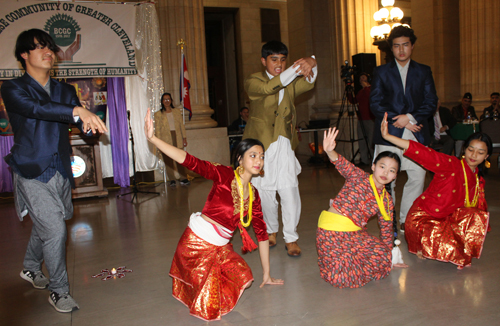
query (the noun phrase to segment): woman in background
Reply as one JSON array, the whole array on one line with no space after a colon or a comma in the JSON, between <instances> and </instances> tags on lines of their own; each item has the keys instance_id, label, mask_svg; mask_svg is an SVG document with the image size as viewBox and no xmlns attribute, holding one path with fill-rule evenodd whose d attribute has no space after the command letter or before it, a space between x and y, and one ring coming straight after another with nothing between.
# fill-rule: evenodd
<instances>
[{"instance_id":1,"label":"woman in background","mask_svg":"<svg viewBox=\"0 0 500 326\"><path fill-rule=\"evenodd\" d=\"M161 109L155 113L154 117L155 121L155 126L156 136L160 139L180 149L187 147L186 131L184 125L180 109L174 107L172 103L172 98L170 93L164 93L162 96L161 105ZM190 183L186 177L187 175L185 169L181 166L177 165L173 160L164 154L162 154L170 187L176 187L176 180L179 180L180 185L189 185Z\"/></svg>"}]
</instances>

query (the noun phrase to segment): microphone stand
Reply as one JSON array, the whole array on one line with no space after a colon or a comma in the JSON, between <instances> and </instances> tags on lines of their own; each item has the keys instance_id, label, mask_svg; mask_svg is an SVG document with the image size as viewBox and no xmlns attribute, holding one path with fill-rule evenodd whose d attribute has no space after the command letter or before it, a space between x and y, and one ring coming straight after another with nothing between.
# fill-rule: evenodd
<instances>
[{"instance_id":1,"label":"microphone stand","mask_svg":"<svg viewBox=\"0 0 500 326\"><path fill-rule=\"evenodd\" d=\"M117 199L126 195L133 194L132 198L130 202L132 203L136 198L138 202L137 193L161 195L160 194L159 192L154 192L142 191L138 189L136 181L136 174L135 159L134 140L130 119L130 111L127 111L127 115L129 128L131 145L132 149L133 169L132 187L132 191L124 194L117 195Z\"/></svg>"}]
</instances>

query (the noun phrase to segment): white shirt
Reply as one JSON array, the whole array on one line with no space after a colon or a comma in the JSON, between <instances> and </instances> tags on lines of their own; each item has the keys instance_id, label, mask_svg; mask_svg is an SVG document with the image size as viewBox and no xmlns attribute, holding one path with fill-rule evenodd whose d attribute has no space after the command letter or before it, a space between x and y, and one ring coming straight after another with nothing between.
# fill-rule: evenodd
<instances>
[{"instance_id":1,"label":"white shirt","mask_svg":"<svg viewBox=\"0 0 500 326\"><path fill-rule=\"evenodd\" d=\"M404 93L406 90L406 83L407 75L411 59L408 61L405 66L401 66L397 60L395 60L399 71L403 87ZM406 114L409 119L410 119L410 123L414 125L418 123L410 113L408 113Z\"/></svg>"}]
</instances>

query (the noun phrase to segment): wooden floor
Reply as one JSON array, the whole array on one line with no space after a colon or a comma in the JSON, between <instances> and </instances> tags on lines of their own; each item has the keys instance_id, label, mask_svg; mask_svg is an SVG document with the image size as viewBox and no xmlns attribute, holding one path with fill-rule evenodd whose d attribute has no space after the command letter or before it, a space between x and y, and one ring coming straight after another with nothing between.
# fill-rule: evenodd
<instances>
[{"instance_id":1,"label":"wooden floor","mask_svg":"<svg viewBox=\"0 0 500 326\"><path fill-rule=\"evenodd\" d=\"M20 224L11 202L0 201L0 325L206 325L207 323L189 315L188 309L171 296L171 279L168 274L176 244L185 227L192 212L201 211L211 186L211 181L195 179L190 186L144 188L161 192L160 196L139 194L138 203L117 199L118 191L110 191L108 198L78 200L74 202L75 212L73 219L68 221L67 264L72 294L82 309L69 314L58 313L48 304L48 290L36 290L19 276L32 224L28 217ZM214 324L229 325L500 325L500 175L496 163L486 177L486 195L489 205L492 231L487 235L481 259L472 261L472 267L459 270L452 264L418 259L407 251L403 236L402 252L409 269L396 269L384 280L372 282L360 289L337 289L324 282L319 275L315 245L315 235L318 216L340 189L344 181L333 167L311 167L304 162L299 181L303 208L299 228L299 244L304 252L300 258L291 258L286 255L281 233L276 247L270 251L272 276L285 279L285 285L259 288L262 273L258 252L243 256L254 272L255 282L242 296L234 310ZM102 269L123 266L134 270L124 278L105 281L91 277ZM379 234L376 219L368 222L369 232ZM398 178L398 196L407 177L403 172ZM240 253L241 241L239 235L232 240L236 251Z\"/></svg>"}]
</instances>

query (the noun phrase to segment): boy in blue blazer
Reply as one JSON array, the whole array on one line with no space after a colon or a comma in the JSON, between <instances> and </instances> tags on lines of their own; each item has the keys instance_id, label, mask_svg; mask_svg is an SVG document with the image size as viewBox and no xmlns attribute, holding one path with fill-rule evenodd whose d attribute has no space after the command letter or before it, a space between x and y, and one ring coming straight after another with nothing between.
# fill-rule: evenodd
<instances>
[{"instance_id":1,"label":"boy in blue blazer","mask_svg":"<svg viewBox=\"0 0 500 326\"><path fill-rule=\"evenodd\" d=\"M71 198L71 187L75 186L70 162L71 149L68 133L68 123L75 123L86 134L107 131L105 124L98 116L81 106L74 87L50 78L50 72L56 60L56 53L59 49L50 35L40 29L33 29L22 32L17 39L15 53L17 59L26 71L22 77L4 82L0 89L14 134L14 144L9 155L4 158L12 170L16 210L21 222L26 213L30 215L33 225L20 276L38 289L50 289L49 302L58 312L70 312L80 308L69 293L69 285L65 257L65 246L67 235L65 220L70 219L74 213ZM49 273L49 281L42 272L41 267L43 260Z\"/></svg>"},{"instance_id":2,"label":"boy in blue blazer","mask_svg":"<svg viewBox=\"0 0 500 326\"><path fill-rule=\"evenodd\" d=\"M391 151L399 154L402 164L401 169L407 172L408 180L404 186L400 209L400 218L401 230L403 231L407 213L414 201L423 191L426 171L417 164L402 155L402 150L387 142L381 136L380 127L386 111L389 123L388 129L389 133L403 139L410 139L428 146L431 140L429 129L428 120L432 116L437 104L437 97L433 77L430 67L411 60L412 51L417 38L411 28L400 25L392 30L387 40L396 60L375 68L370 95L370 108L375 117L374 137L375 151L374 158L382 151ZM394 193L395 181L391 183L393 199L395 199Z\"/></svg>"}]
</instances>

